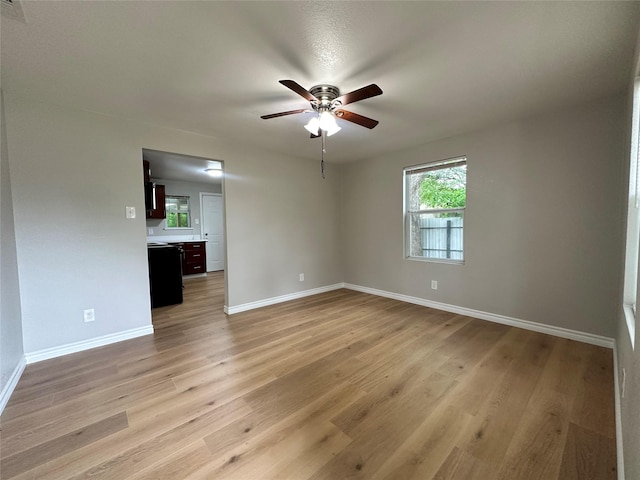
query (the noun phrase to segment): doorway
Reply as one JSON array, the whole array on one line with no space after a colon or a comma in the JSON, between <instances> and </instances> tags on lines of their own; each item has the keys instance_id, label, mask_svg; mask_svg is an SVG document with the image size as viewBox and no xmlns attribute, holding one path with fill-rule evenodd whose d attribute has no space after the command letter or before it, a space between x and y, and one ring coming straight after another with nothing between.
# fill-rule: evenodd
<instances>
[{"instance_id":1,"label":"doorway","mask_svg":"<svg viewBox=\"0 0 640 480\"><path fill-rule=\"evenodd\" d=\"M223 161L144 148L141 153L148 166L148 176L145 181L152 184L157 191L161 186L165 197L156 203L162 204L164 214L157 217L147 217L146 223L147 245L177 245L183 248L182 282L185 299L190 299L189 290L202 288L198 277L206 277L208 271L213 281L217 279L216 293L222 285L222 297L226 299L226 250L225 230ZM198 265L199 271L193 271L196 256L203 257ZM202 249L202 255L188 255L189 251L193 253L197 247ZM167 198L179 199L177 208L173 203L167 204ZM222 309L225 305L224 301L218 306ZM177 214L181 221L174 221ZM189 265L193 268L185 268L185 263Z\"/></svg>"}]
</instances>

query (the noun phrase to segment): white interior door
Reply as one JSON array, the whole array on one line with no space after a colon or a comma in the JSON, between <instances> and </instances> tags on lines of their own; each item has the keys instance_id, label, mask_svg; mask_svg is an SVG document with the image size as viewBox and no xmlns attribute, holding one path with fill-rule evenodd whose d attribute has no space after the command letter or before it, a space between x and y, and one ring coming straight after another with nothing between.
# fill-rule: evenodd
<instances>
[{"instance_id":1,"label":"white interior door","mask_svg":"<svg viewBox=\"0 0 640 480\"><path fill-rule=\"evenodd\" d=\"M201 193L202 238L206 241L206 268L207 272L224 270L224 233L222 199L222 195Z\"/></svg>"}]
</instances>

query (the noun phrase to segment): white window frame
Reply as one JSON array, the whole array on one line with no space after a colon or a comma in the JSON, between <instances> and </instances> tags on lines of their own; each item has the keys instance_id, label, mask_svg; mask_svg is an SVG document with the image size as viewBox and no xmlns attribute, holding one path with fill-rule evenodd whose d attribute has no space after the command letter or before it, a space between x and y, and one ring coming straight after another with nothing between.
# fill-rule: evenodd
<instances>
[{"instance_id":1,"label":"white window frame","mask_svg":"<svg viewBox=\"0 0 640 480\"><path fill-rule=\"evenodd\" d=\"M403 231L404 249L404 258L409 260L462 265L465 263L465 234L464 222L466 206L465 200L465 207L449 208L433 208L411 211L409 207L409 180L410 176L420 171L424 171L448 168L461 164L468 165L467 156L460 156L403 168L403 203L404 225ZM411 214L420 213L435 214L448 212L454 213L461 213L463 220L462 253L462 259L454 259L438 258L418 256L412 256L410 243L411 241ZM467 179L465 179L465 186L467 183Z\"/></svg>"},{"instance_id":2,"label":"white window frame","mask_svg":"<svg viewBox=\"0 0 640 480\"><path fill-rule=\"evenodd\" d=\"M640 241L640 77L637 77L634 83L632 121L630 154L629 163L629 180L627 214L627 223L623 296L623 310L632 347L635 350L635 337L637 322L637 311L636 307L638 287L638 276Z\"/></svg>"},{"instance_id":3,"label":"white window frame","mask_svg":"<svg viewBox=\"0 0 640 480\"><path fill-rule=\"evenodd\" d=\"M168 215L169 211L167 207L167 200L171 198L172 199L187 199L189 222L189 227L170 227L165 220L165 230L175 231L178 230L193 230L193 224L191 199L189 195L165 194L165 215Z\"/></svg>"}]
</instances>

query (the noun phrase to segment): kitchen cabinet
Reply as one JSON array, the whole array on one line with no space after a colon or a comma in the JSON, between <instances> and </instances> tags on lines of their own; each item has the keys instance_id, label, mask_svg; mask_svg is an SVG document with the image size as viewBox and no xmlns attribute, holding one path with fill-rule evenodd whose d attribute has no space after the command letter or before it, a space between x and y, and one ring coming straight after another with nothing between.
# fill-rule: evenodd
<instances>
[{"instance_id":1,"label":"kitchen cabinet","mask_svg":"<svg viewBox=\"0 0 640 480\"><path fill-rule=\"evenodd\" d=\"M144 182L145 184L150 182L151 180L151 174L150 165L149 161L145 160L143 160L143 172Z\"/></svg>"},{"instance_id":2,"label":"kitchen cabinet","mask_svg":"<svg viewBox=\"0 0 640 480\"><path fill-rule=\"evenodd\" d=\"M165 186L157 184L147 184L147 188L151 190L147 193L150 198L149 204L147 206L147 211L146 218L151 219L162 219L166 218L165 193Z\"/></svg>"},{"instance_id":3,"label":"kitchen cabinet","mask_svg":"<svg viewBox=\"0 0 640 480\"><path fill-rule=\"evenodd\" d=\"M143 172L145 195L146 219L166 219L165 194L165 186L154 183L151 180L151 171L149 161L143 159Z\"/></svg>"},{"instance_id":4,"label":"kitchen cabinet","mask_svg":"<svg viewBox=\"0 0 640 480\"><path fill-rule=\"evenodd\" d=\"M184 249L183 272L185 275L202 273L206 273L206 260L205 241L200 242L188 242L184 244Z\"/></svg>"},{"instance_id":5,"label":"kitchen cabinet","mask_svg":"<svg viewBox=\"0 0 640 480\"><path fill-rule=\"evenodd\" d=\"M169 244L179 247L183 253L182 254L182 271L183 275L206 273L206 256L205 241L190 241L188 242L172 242Z\"/></svg>"}]
</instances>

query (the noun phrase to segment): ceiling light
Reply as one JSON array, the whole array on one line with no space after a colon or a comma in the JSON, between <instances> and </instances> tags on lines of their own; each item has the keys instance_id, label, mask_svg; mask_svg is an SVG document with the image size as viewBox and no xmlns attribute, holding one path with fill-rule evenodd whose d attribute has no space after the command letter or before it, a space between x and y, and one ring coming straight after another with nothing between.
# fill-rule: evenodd
<instances>
[{"instance_id":1,"label":"ceiling light","mask_svg":"<svg viewBox=\"0 0 640 480\"><path fill-rule=\"evenodd\" d=\"M222 177L223 173L221 169L212 168L208 168L204 170L207 174L213 177Z\"/></svg>"},{"instance_id":2,"label":"ceiling light","mask_svg":"<svg viewBox=\"0 0 640 480\"><path fill-rule=\"evenodd\" d=\"M312 134L317 136L319 133L319 118L314 116L305 126L304 128Z\"/></svg>"},{"instance_id":3,"label":"ceiling light","mask_svg":"<svg viewBox=\"0 0 640 480\"><path fill-rule=\"evenodd\" d=\"M341 130L341 127L338 126L335 117L330 111L324 111L320 113L319 117L314 117L305 125L305 129L312 134L317 136L320 135L320 130L326 131L327 136L331 136Z\"/></svg>"},{"instance_id":4,"label":"ceiling light","mask_svg":"<svg viewBox=\"0 0 640 480\"><path fill-rule=\"evenodd\" d=\"M328 111L324 111L320 114L319 123L319 128L327 132L327 136L331 136L341 130L341 127L338 126L334 115Z\"/></svg>"}]
</instances>

